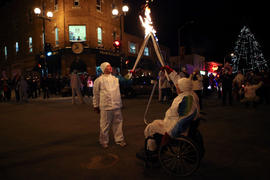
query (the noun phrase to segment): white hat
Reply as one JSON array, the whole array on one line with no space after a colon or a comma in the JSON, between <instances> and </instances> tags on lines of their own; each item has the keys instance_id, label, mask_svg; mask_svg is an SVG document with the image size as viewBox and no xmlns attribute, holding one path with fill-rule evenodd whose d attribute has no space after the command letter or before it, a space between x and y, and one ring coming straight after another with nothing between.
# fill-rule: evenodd
<instances>
[{"instance_id":1,"label":"white hat","mask_svg":"<svg viewBox=\"0 0 270 180\"><path fill-rule=\"evenodd\" d=\"M108 65L111 65L107 62L103 62L100 66L101 69L104 74L104 71Z\"/></svg>"},{"instance_id":2,"label":"white hat","mask_svg":"<svg viewBox=\"0 0 270 180\"><path fill-rule=\"evenodd\" d=\"M193 87L191 79L187 78L181 78L177 81L178 87L181 91L192 91L192 85Z\"/></svg>"}]
</instances>

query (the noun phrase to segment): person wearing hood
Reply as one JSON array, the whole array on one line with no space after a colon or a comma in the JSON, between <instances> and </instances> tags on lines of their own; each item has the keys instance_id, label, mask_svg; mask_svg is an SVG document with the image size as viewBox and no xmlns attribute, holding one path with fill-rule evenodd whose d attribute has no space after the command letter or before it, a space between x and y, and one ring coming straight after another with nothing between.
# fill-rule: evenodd
<instances>
[{"instance_id":1,"label":"person wearing hood","mask_svg":"<svg viewBox=\"0 0 270 180\"><path fill-rule=\"evenodd\" d=\"M191 79L183 77L182 78L174 76L172 76L168 73L170 78L174 81L177 89L178 95L173 101L171 106L166 112L164 120L154 120L152 123L148 124L144 131L145 138L148 139L146 146L148 151L153 152L157 151L157 146L156 142L153 138L156 133L164 135L166 133L173 138L177 137L181 134L186 132L191 122L196 120L199 115L200 109L197 95L193 91L193 87ZM141 159L144 157L139 152L136 156Z\"/></svg>"},{"instance_id":2,"label":"person wearing hood","mask_svg":"<svg viewBox=\"0 0 270 180\"><path fill-rule=\"evenodd\" d=\"M97 78L94 82L93 91L93 103L94 111L100 114L100 129L99 142L103 148L108 148L109 140L109 132L111 125L113 131L115 143L122 147L126 146L126 142L125 142L122 129L123 124L122 111L121 113L122 104L120 91L119 84L119 79L112 75L112 66L107 62L105 62L100 65L101 71L102 69L103 74Z\"/></svg>"}]
</instances>

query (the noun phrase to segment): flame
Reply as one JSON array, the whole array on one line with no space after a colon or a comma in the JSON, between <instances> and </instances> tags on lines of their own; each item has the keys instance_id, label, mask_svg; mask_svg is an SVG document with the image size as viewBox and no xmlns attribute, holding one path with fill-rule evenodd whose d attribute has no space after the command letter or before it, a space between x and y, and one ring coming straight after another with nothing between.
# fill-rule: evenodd
<instances>
[{"instance_id":1,"label":"flame","mask_svg":"<svg viewBox=\"0 0 270 180\"><path fill-rule=\"evenodd\" d=\"M145 7L145 17L143 17L140 15L139 17L142 25L145 29L145 37L150 33L152 32L156 39L157 41L156 35L156 31L153 26L153 22L152 22L150 14L151 14L151 11L148 5L148 2Z\"/></svg>"}]
</instances>

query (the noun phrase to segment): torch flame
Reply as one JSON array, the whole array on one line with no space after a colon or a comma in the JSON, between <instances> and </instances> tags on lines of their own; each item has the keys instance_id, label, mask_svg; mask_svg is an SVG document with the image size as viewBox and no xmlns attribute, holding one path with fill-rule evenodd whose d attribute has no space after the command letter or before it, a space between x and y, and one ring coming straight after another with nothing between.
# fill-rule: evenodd
<instances>
[{"instance_id":1,"label":"torch flame","mask_svg":"<svg viewBox=\"0 0 270 180\"><path fill-rule=\"evenodd\" d=\"M154 29L150 14L151 14L151 11L148 5L149 4L146 4L145 11L145 17L143 17L140 15L139 17L143 27L145 28L145 37L150 33L152 32L156 39L157 41L156 34L156 30Z\"/></svg>"}]
</instances>

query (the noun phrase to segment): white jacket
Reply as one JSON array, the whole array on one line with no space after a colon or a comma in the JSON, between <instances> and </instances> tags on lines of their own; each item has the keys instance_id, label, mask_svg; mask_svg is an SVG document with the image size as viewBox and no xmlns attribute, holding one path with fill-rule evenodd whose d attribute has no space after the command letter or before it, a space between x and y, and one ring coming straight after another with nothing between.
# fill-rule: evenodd
<instances>
[{"instance_id":1,"label":"white jacket","mask_svg":"<svg viewBox=\"0 0 270 180\"><path fill-rule=\"evenodd\" d=\"M167 111L164 120L164 124L166 131L170 136L175 137L179 134L179 131L182 132L186 131L187 125L191 122L189 121L193 121L198 118L199 114L199 106L197 102L197 96L191 91L185 91L177 96L174 100L171 106ZM185 98L185 102L183 102L183 98Z\"/></svg>"},{"instance_id":2,"label":"white jacket","mask_svg":"<svg viewBox=\"0 0 270 180\"><path fill-rule=\"evenodd\" d=\"M101 111L102 110L113 110L118 109L122 107L121 95L120 92L119 83L119 79L114 76L110 74L109 75L103 74L94 81L93 92L93 106L95 107L99 107Z\"/></svg>"}]
</instances>

